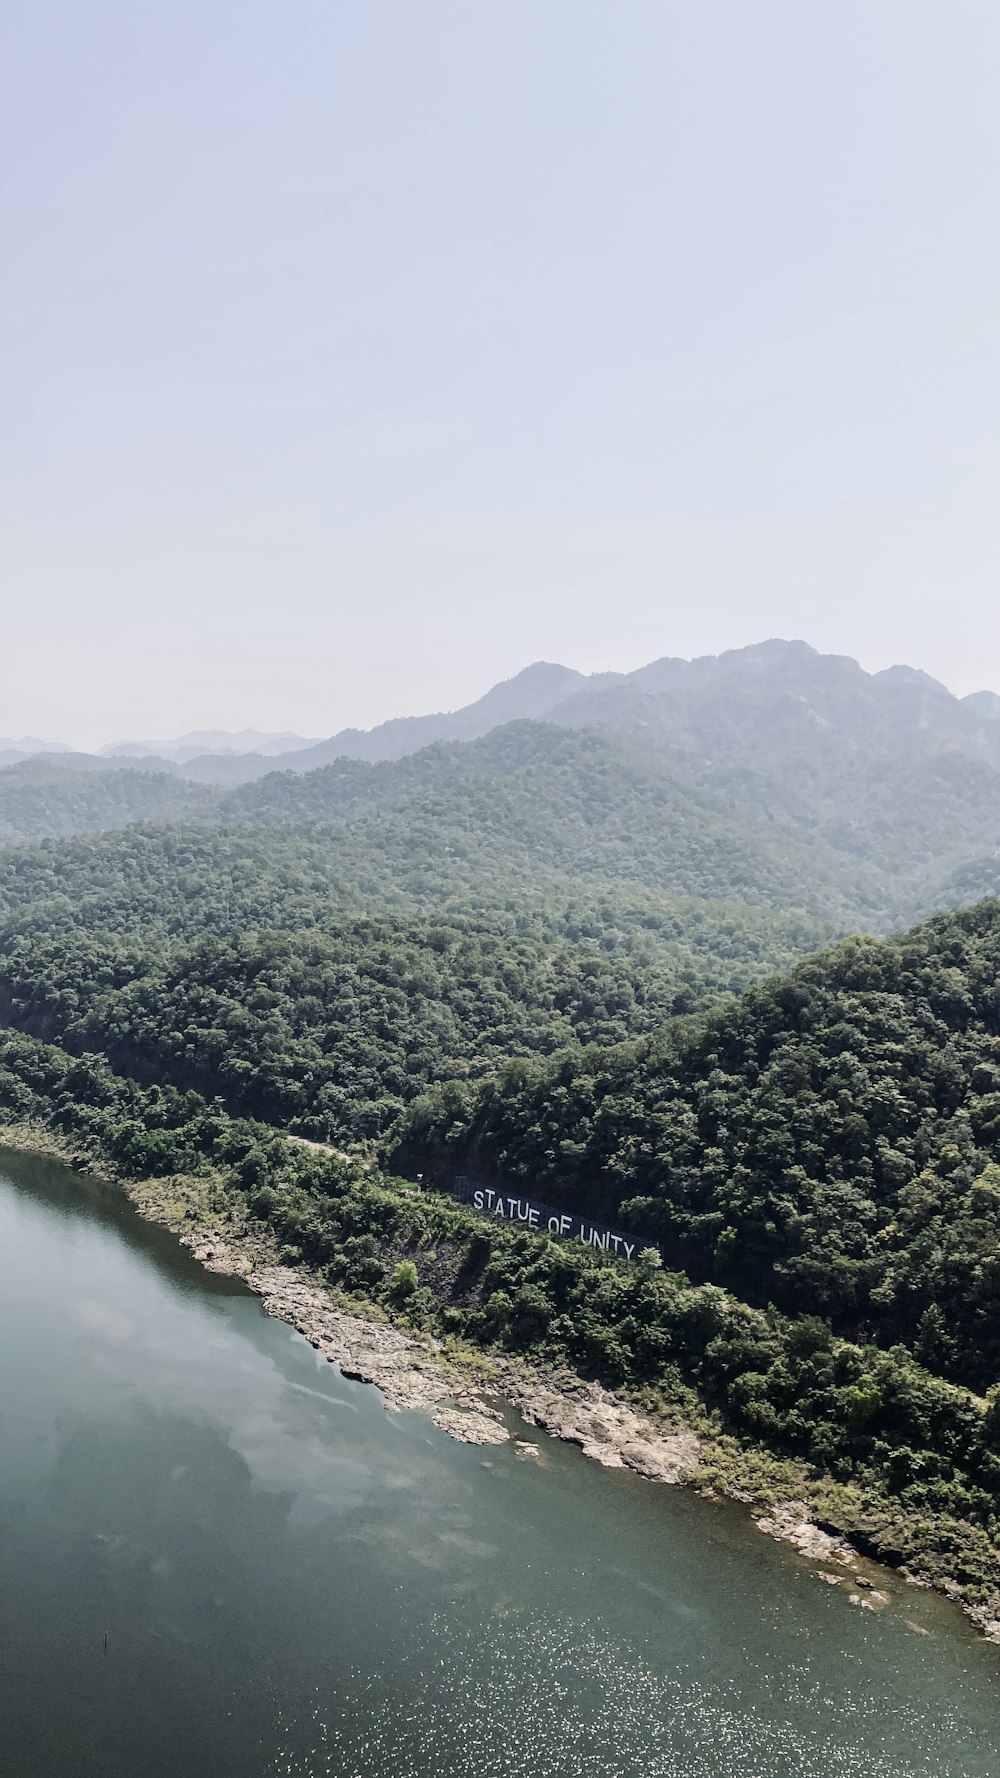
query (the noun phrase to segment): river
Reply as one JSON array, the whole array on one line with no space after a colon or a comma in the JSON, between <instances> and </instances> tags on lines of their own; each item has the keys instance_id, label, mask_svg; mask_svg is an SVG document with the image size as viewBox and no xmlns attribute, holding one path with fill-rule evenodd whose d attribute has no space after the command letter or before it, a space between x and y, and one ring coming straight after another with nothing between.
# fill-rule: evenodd
<instances>
[{"instance_id":1,"label":"river","mask_svg":"<svg viewBox=\"0 0 1000 1778\"><path fill-rule=\"evenodd\" d=\"M418 1414L386 1414L374 1389L347 1381L235 1282L208 1276L168 1233L142 1222L116 1190L47 1161L0 1152L0 1769L6 1778L486 1778L632 1778L995 1778L1000 1765L1000 1650L983 1644L948 1603L893 1579L891 1606L879 1616L855 1609L792 1552L755 1532L742 1511L600 1468L535 1432L541 1460L456 1443Z\"/></svg>"}]
</instances>

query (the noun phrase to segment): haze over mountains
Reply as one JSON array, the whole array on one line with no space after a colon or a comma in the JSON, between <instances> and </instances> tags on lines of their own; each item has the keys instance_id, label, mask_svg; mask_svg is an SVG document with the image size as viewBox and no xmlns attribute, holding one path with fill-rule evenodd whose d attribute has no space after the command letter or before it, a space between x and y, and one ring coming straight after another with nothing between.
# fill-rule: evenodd
<instances>
[{"instance_id":1,"label":"haze over mountains","mask_svg":"<svg viewBox=\"0 0 1000 1778\"><path fill-rule=\"evenodd\" d=\"M849 658L820 655L802 642L771 642L690 662L666 658L630 674L584 675L539 662L457 713L398 720L274 756L231 753L172 760L71 754L22 760L0 771L0 834L33 839L120 828L137 821L302 829L325 825L398 862L433 852L480 875L547 870L683 896L798 912L839 929L883 930L994 891L1000 876L1000 697L985 691L961 700L921 671L903 666L870 675ZM170 744L180 752L204 737Z\"/></svg>"},{"instance_id":2,"label":"haze over mountains","mask_svg":"<svg viewBox=\"0 0 1000 1778\"><path fill-rule=\"evenodd\" d=\"M209 754L234 755L256 754L275 757L287 752L300 751L311 744L305 737L289 732L261 732L251 728L236 732L217 730L192 731L174 739L137 741L121 741L107 744L98 750L99 756L114 759L159 757L181 763Z\"/></svg>"},{"instance_id":3,"label":"haze over mountains","mask_svg":"<svg viewBox=\"0 0 1000 1778\"><path fill-rule=\"evenodd\" d=\"M774 640L718 655L688 660L667 656L629 673L584 674L556 663L536 662L455 712L394 718L369 730L344 729L321 741L283 732L203 730L171 739L110 742L91 756L58 741L0 738L0 764L42 754L57 754L77 765L136 765L147 771L173 768L199 782L243 783L272 770L278 757L284 770L308 771L342 758L374 761L398 759L439 741L469 741L511 721L544 719L569 727L600 727L631 734L640 733L712 757L749 742L753 755L808 738L815 744L823 732L834 749L846 742L850 752L915 745L923 752L941 747L1000 762L1000 694L984 689L959 699L924 671L900 664L870 675L849 657L820 654L803 642Z\"/></svg>"}]
</instances>

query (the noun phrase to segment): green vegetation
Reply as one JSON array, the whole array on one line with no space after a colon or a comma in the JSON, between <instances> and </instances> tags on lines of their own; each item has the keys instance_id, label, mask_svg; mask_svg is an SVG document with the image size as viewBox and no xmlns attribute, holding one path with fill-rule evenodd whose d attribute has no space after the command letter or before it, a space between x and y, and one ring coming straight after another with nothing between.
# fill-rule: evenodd
<instances>
[{"instance_id":1,"label":"green vegetation","mask_svg":"<svg viewBox=\"0 0 1000 1778\"><path fill-rule=\"evenodd\" d=\"M866 675L853 661L818 655L801 644L774 643L695 663L663 661L632 675L588 684L561 669L539 669L491 694L465 716L389 725L381 738L344 734L343 748L369 757L334 757L333 741L304 751L297 770L262 770L267 761L218 760L218 784L188 782L181 771L141 771L99 759L36 759L0 771L0 835L42 837L116 828L141 820L255 830L272 827L325 843L342 856L346 882L406 886L426 867L475 892L490 879L554 874L581 884L795 911L837 928L885 931L995 888L1000 827L1000 699L956 699L920 674Z\"/></svg>"},{"instance_id":2,"label":"green vegetation","mask_svg":"<svg viewBox=\"0 0 1000 1778\"><path fill-rule=\"evenodd\" d=\"M0 1104L7 1120L40 1122L127 1177L206 1180L225 1215L271 1229L288 1264L307 1263L356 1299L481 1350L536 1354L692 1420L710 1438L712 1471L733 1485L755 1452L861 1544L956 1580L979 1599L996 1584L1000 1354L1000 901L941 915L902 937L835 940L849 923L888 928L910 910L997 886L1000 723L922 682L872 680L763 650L752 671L694 667L680 692L673 662L587 697L592 727L525 722L388 761L341 760L308 774L271 773L231 790L126 770L79 770L38 760L0 773L0 832L34 836L0 850ZM460 1171L636 1232L643 1253L634 1268L475 1216L441 1194ZM282 1130L355 1151L353 1162L286 1142Z\"/></svg>"},{"instance_id":3,"label":"green vegetation","mask_svg":"<svg viewBox=\"0 0 1000 1778\"><path fill-rule=\"evenodd\" d=\"M170 939L261 930L307 931L328 928L350 915L423 914L459 921L472 931L501 919L511 930L672 957L683 975L716 994L735 990L831 940L836 929L798 913L686 898L601 879L579 878L526 861L484 857L467 844L462 852L411 847L403 834L395 851L357 833L323 829L223 829L190 825L164 828L135 826L122 831L0 849L0 932L50 936L57 932Z\"/></svg>"},{"instance_id":4,"label":"green vegetation","mask_svg":"<svg viewBox=\"0 0 1000 1778\"><path fill-rule=\"evenodd\" d=\"M529 1188L538 1196L598 1213L657 1240L674 1266L794 1315L819 1314L852 1341L905 1345L939 1375L984 1391L1000 1377L1000 904L990 901L964 913L939 917L901 939L854 939L715 1012L677 1021L652 1037L618 1048L569 1051L550 1064L511 1062L493 1082L445 1085L416 1105L397 1159L447 1175L457 1169Z\"/></svg>"},{"instance_id":5,"label":"green vegetation","mask_svg":"<svg viewBox=\"0 0 1000 1778\"><path fill-rule=\"evenodd\" d=\"M0 770L0 839L59 837L123 827L141 820L168 822L188 820L209 814L213 806L212 793L184 780L160 773L131 770L76 770L39 757Z\"/></svg>"},{"instance_id":6,"label":"green vegetation","mask_svg":"<svg viewBox=\"0 0 1000 1778\"><path fill-rule=\"evenodd\" d=\"M592 887L540 871L519 877L457 872L448 860L397 861L315 833L251 830L138 829L0 852L0 1021L77 1051L102 1049L123 1071L220 1096L228 1107L322 1139L357 1140L386 1135L410 1101L435 1080L478 1077L512 1055L548 1055L569 1043L618 1042L745 986L817 942L820 929L801 917L708 903L686 903L639 889Z\"/></svg>"},{"instance_id":7,"label":"green vegetation","mask_svg":"<svg viewBox=\"0 0 1000 1778\"><path fill-rule=\"evenodd\" d=\"M810 1496L832 1524L887 1561L912 1563L932 1578L957 1580L970 1602L989 1600L1000 1578L996 1502L1000 1479L1000 1417L995 1404L934 1376L900 1346L886 1351L838 1339L823 1320L750 1307L729 1293L650 1264L628 1268L585 1248L494 1221L336 1156L307 1151L260 1124L231 1118L196 1095L123 1080L94 1058L74 1058L20 1035L0 1041L0 1112L10 1121L48 1126L80 1153L102 1160L127 1180L174 1176L177 1201L183 1201L183 1176L205 1180L213 1214L273 1230L286 1264L309 1264L355 1301L379 1304L412 1325L499 1354L523 1354L572 1368L630 1393L651 1412L682 1413L707 1439L706 1471L722 1482L746 1475L746 1451L767 1451L780 1462L768 1485Z\"/></svg>"},{"instance_id":8,"label":"green vegetation","mask_svg":"<svg viewBox=\"0 0 1000 1778\"><path fill-rule=\"evenodd\" d=\"M384 1135L419 1091L436 1080L482 1076L512 1054L549 1054L572 1042L615 1042L632 1032L655 1029L691 992L668 960L518 934L498 919L493 930L469 932L456 923L386 919L345 921L334 933L269 933L154 948L73 936L15 942L0 958L0 1014L5 1022L78 1051L103 1050L115 1065L145 1080L159 1079L221 1097L227 1106L321 1139L353 1140Z\"/></svg>"},{"instance_id":9,"label":"green vegetation","mask_svg":"<svg viewBox=\"0 0 1000 1778\"><path fill-rule=\"evenodd\" d=\"M409 877L416 860L442 862L457 879L554 871L591 881L626 883L673 895L799 908L821 919L846 918L857 901L879 906L880 888L853 860L845 868L851 887L809 882L809 848L784 836L776 844L769 823L748 807L737 813L721 798L691 787L623 742L593 731L568 732L539 723L521 721L468 744L439 744L397 761L373 763L345 760L302 775L279 771L232 791L215 791L170 777L128 771L85 773L39 761L0 772L0 831L40 836L125 826L146 814L150 821L202 819L239 829L276 827L323 835L331 849L344 847L348 874L357 879L366 859L375 870Z\"/></svg>"}]
</instances>

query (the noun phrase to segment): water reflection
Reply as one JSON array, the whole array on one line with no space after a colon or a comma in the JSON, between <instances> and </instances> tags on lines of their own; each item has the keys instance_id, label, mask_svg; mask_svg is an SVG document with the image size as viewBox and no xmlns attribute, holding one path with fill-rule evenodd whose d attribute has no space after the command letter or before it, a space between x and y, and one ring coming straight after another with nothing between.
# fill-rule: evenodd
<instances>
[{"instance_id":1,"label":"water reflection","mask_svg":"<svg viewBox=\"0 0 1000 1778\"><path fill-rule=\"evenodd\" d=\"M540 1466L454 1444L419 1416L386 1415L373 1391L348 1383L234 1282L207 1277L171 1238L139 1222L118 1195L60 1168L13 1158L0 1163L0 1302L0 1743L17 1778L256 1778L290 1772L380 1778L457 1773L739 1778L986 1778L998 1771L997 1654L974 1640L942 1602L892 1583L894 1608L882 1619L851 1611L841 1593L819 1584L794 1554L752 1533L741 1514L589 1466L574 1451L552 1445Z\"/></svg>"}]
</instances>

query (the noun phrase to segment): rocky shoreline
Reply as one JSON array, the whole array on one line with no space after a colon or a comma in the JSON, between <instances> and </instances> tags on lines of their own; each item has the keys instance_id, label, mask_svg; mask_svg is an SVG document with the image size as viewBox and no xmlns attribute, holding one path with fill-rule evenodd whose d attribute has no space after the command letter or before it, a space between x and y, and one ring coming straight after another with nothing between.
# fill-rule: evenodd
<instances>
[{"instance_id":1,"label":"rocky shoreline","mask_svg":"<svg viewBox=\"0 0 1000 1778\"><path fill-rule=\"evenodd\" d=\"M572 1376L555 1377L505 1359L495 1365L492 1385L470 1385L436 1339L406 1334L390 1323L343 1311L324 1286L250 1252L225 1229L194 1231L171 1225L195 1258L209 1270L241 1278L260 1298L264 1312L287 1322L348 1378L377 1386L389 1411L414 1410L427 1413L434 1424L461 1442L486 1446L512 1442L519 1457L539 1460L539 1446L516 1436L501 1408L505 1403L528 1425L579 1447L583 1455L607 1468L626 1469L669 1486L696 1486L703 1444L692 1430L681 1428L667 1433L601 1386ZM773 1501L761 1513L760 1503L733 1490L729 1496L750 1507L757 1530L794 1548L821 1581L844 1590L851 1605L869 1613L885 1609L892 1601L888 1571L812 1521L805 1501ZM965 1603L957 1586L941 1589L958 1603L985 1638L1000 1645L1000 1599L996 1613ZM899 1577L906 1587L928 1585L905 1571ZM712 1489L699 1488L706 1498L720 1498ZM142 1194L132 1193L138 1208L143 1209Z\"/></svg>"},{"instance_id":2,"label":"rocky shoreline","mask_svg":"<svg viewBox=\"0 0 1000 1778\"><path fill-rule=\"evenodd\" d=\"M847 1589L850 1604L868 1611L884 1609L897 1579L909 1587L931 1583L902 1569L896 1575L813 1522L807 1501L772 1498L766 1490L708 1486L698 1474L705 1451L697 1433L683 1426L666 1430L603 1387L568 1373L552 1374L509 1358L483 1354L474 1377L433 1336L406 1332L384 1319L343 1309L323 1282L278 1263L276 1248L266 1233L208 1221L201 1205L171 1181L124 1182L88 1158L84 1169L123 1189L140 1215L169 1229L206 1270L240 1279L260 1300L264 1312L289 1324L347 1378L378 1387L387 1411L420 1411L456 1440L485 1447L513 1443L518 1457L540 1460L540 1446L519 1436L505 1407L527 1424L575 1446L606 1468L627 1469L665 1485L693 1487L707 1499L729 1498L749 1507L758 1530L793 1547L822 1582ZM0 1144L82 1166L50 1132L0 1125ZM986 1640L1000 1645L1000 1593L987 1608L967 1602L957 1581L944 1581L938 1589L959 1605Z\"/></svg>"},{"instance_id":3,"label":"rocky shoreline","mask_svg":"<svg viewBox=\"0 0 1000 1778\"><path fill-rule=\"evenodd\" d=\"M579 1447L585 1455L607 1467L628 1468L648 1478L674 1485L687 1484L697 1467L701 1446L694 1432L680 1430L667 1435L599 1385L578 1380L568 1384L506 1364L497 1367L496 1395L491 1398L481 1385L470 1387L436 1339L406 1334L389 1323L352 1314L337 1306L324 1286L250 1254L223 1229L188 1231L181 1226L174 1232L208 1270L241 1278L260 1298L264 1312L287 1322L346 1377L378 1386L389 1411L416 1410L428 1413L434 1424L464 1443L491 1445L517 1441L496 1401L505 1400L526 1423Z\"/></svg>"}]
</instances>

